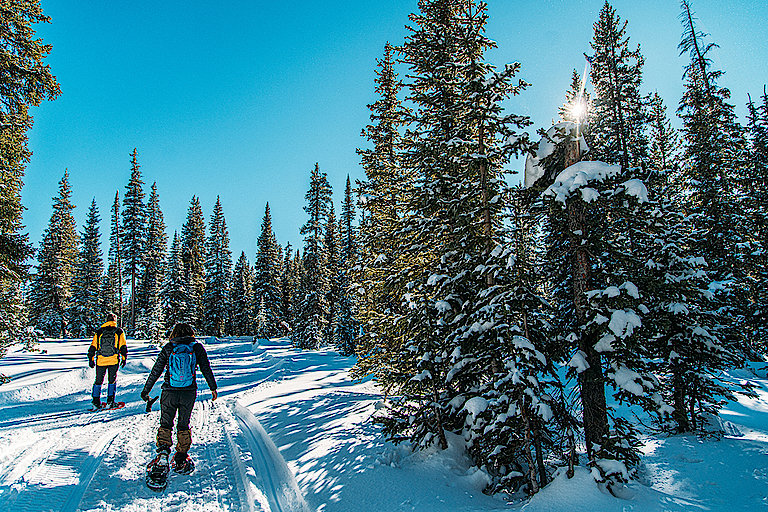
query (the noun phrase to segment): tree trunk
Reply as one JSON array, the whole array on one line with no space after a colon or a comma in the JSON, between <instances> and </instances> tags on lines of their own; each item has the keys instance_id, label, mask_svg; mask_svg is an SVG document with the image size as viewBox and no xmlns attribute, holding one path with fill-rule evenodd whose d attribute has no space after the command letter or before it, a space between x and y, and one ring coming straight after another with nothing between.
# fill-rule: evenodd
<instances>
[{"instance_id":1,"label":"tree trunk","mask_svg":"<svg viewBox=\"0 0 768 512\"><path fill-rule=\"evenodd\" d=\"M677 425L677 433L691 432L691 426L688 420L687 410L685 402L685 385L682 374L680 372L678 366L673 366L673 394L674 408L673 417Z\"/></svg>"},{"instance_id":2,"label":"tree trunk","mask_svg":"<svg viewBox=\"0 0 768 512\"><path fill-rule=\"evenodd\" d=\"M594 348L595 341L593 336L582 331L579 340L579 348L585 355L589 367L579 374L578 378L581 389L581 395L585 441L588 458L592 459L597 454L593 453L594 445L601 446L608 433L608 424L601 356ZM586 229L584 215L584 203L576 199L568 201L567 208L569 238L572 251L572 273L573 301L579 330L586 325L586 296L591 275L590 253L582 242ZM566 168L580 160L579 140L570 141L566 157Z\"/></svg>"}]
</instances>

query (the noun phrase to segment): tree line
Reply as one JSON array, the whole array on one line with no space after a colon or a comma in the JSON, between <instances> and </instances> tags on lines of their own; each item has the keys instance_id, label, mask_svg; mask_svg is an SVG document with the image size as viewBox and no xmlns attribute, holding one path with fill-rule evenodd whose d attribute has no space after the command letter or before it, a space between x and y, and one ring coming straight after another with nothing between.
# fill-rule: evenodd
<instances>
[{"instance_id":1,"label":"tree line","mask_svg":"<svg viewBox=\"0 0 768 512\"><path fill-rule=\"evenodd\" d=\"M505 100L526 90L519 63L497 68L484 57L496 44L486 36L487 4L477 0L423 0L409 19L408 35L400 46L386 45L377 66L370 124L362 132L369 145L359 151L367 178L359 184L363 214L359 230L359 271L354 282L361 328L355 376L374 375L388 400L377 418L392 441L410 441L415 448L446 447L453 436L465 443L472 458L490 477L489 492L536 492L551 479L555 468L584 464L611 493L633 476L640 458L640 424L621 410L635 411L651 429L679 433L709 429L722 405L751 389L727 378L725 372L767 352L768 334L766 327L766 189L768 174L768 94L749 102L746 124L737 121L729 90L718 83L723 73L713 67L714 43L698 29L690 1L682 0L680 54L690 57L684 71L684 92L676 111L683 129L674 129L661 96L642 92L644 59L639 46L631 44L627 24L607 1L594 24L589 73L591 96L577 70L560 109L560 122L532 137L526 130L532 121L502 107ZM514 156L527 157L524 183L511 187L507 172Z\"/></svg>"},{"instance_id":2,"label":"tree line","mask_svg":"<svg viewBox=\"0 0 768 512\"><path fill-rule=\"evenodd\" d=\"M36 270L31 274L26 306L28 322L40 335L48 337L88 337L99 325L106 312L114 312L130 337L159 340L178 322L190 323L202 334L214 336L251 336L267 338L290 334L298 346L312 348L327 344L337 345L346 353L351 353L355 329L344 282L345 270L354 257L354 227L355 207L349 178L340 219L336 222L330 185L317 164L312 172L306 210L311 218L301 232L307 236L303 253L287 244L283 249L273 231L269 202L265 208L253 266L242 251L234 265L223 207L218 196L207 226L198 196L193 196L180 233L175 231L169 243L156 183L152 184L147 199L136 148L130 155L131 175L121 198L117 191L110 213L109 250L105 261L101 250L100 214L94 198L81 233L76 231L68 172L60 179L58 195L53 198L53 212L38 249Z\"/></svg>"}]
</instances>

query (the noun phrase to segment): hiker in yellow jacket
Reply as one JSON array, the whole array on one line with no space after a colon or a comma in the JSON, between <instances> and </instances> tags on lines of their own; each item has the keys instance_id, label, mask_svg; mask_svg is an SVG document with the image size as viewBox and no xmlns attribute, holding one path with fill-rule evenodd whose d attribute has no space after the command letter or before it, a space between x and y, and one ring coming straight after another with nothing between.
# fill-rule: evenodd
<instances>
[{"instance_id":1,"label":"hiker in yellow jacket","mask_svg":"<svg viewBox=\"0 0 768 512\"><path fill-rule=\"evenodd\" d=\"M117 326L114 313L109 313L104 324L96 331L88 351L89 366L96 369L96 376L92 391L93 403L96 408L101 407L100 395L105 374L108 374L107 407L115 407L116 381L118 365L125 366L127 358L127 348L125 336L123 330Z\"/></svg>"}]
</instances>

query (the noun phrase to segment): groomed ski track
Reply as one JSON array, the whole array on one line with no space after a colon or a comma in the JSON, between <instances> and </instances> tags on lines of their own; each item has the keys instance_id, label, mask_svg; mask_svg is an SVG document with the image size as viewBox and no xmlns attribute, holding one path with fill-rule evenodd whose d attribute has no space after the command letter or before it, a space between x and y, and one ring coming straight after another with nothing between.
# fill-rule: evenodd
<instances>
[{"instance_id":1,"label":"groomed ski track","mask_svg":"<svg viewBox=\"0 0 768 512\"><path fill-rule=\"evenodd\" d=\"M0 511L36 512L43 511L94 511L111 510L134 511L244 511L309 512L296 480L273 442L249 409L238 402L239 396L270 385L284 376L283 361L264 346L254 344L248 339L205 339L219 386L219 400L212 402L202 376L198 378L199 392L191 422L193 444L190 452L196 462L196 472L188 476L171 473L167 490L161 493L150 491L144 484L144 467L154 454L154 439L159 419L159 404L148 414L138 396L158 349L143 344L132 347L128 364L118 375L118 399L128 403L123 410L87 412L93 372L82 369L88 341L65 341L67 350L83 354L81 359L59 354L38 354L38 358L51 364L48 381L43 375L45 368L37 372L24 370L11 382L16 385L0 388ZM153 396L160 392L159 382L152 391ZM18 355L12 364L21 364L22 356Z\"/></svg>"}]
</instances>

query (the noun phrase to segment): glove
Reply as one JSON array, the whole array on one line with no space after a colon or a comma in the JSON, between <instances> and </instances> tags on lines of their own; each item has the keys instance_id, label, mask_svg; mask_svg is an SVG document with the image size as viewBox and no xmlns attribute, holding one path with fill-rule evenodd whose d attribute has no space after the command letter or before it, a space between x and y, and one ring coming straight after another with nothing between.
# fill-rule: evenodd
<instances>
[{"instance_id":1,"label":"glove","mask_svg":"<svg viewBox=\"0 0 768 512\"><path fill-rule=\"evenodd\" d=\"M95 363L94 359L90 358L89 360L89 364L90 368L94 368L95 367Z\"/></svg>"},{"instance_id":2,"label":"glove","mask_svg":"<svg viewBox=\"0 0 768 512\"><path fill-rule=\"evenodd\" d=\"M127 358L126 356L122 356L121 359L121 367L124 368L127 360Z\"/></svg>"},{"instance_id":3,"label":"glove","mask_svg":"<svg viewBox=\"0 0 768 512\"><path fill-rule=\"evenodd\" d=\"M140 395L141 399L146 402L149 400L149 393L145 391L142 391Z\"/></svg>"}]
</instances>

